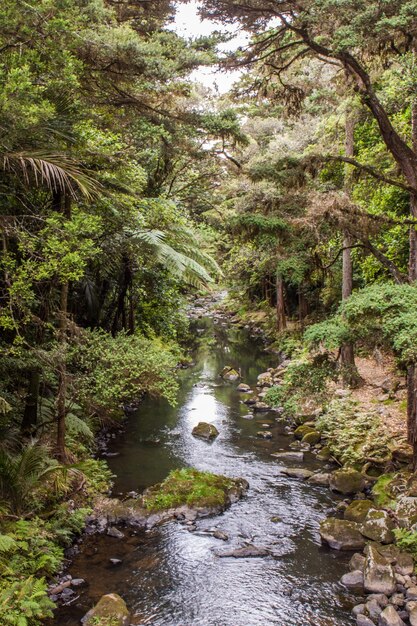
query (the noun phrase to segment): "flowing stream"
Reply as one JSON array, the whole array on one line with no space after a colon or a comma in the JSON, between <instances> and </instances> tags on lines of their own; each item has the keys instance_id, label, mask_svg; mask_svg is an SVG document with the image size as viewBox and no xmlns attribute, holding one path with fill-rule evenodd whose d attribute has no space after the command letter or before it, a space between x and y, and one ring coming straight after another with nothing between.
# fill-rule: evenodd
<instances>
[{"instance_id":1,"label":"flowing stream","mask_svg":"<svg viewBox=\"0 0 417 626\"><path fill-rule=\"evenodd\" d=\"M132 623L160 626L345 626L354 623L350 615L352 600L338 582L347 569L349 554L332 551L321 545L318 530L319 522L335 504L335 498L328 489L281 475L282 462L270 456L272 452L287 450L293 438L286 433L285 426L276 422L274 413L258 414L247 420L248 408L242 401L246 396L236 391L236 384L224 383L218 374L226 364L241 368L243 382L254 385L258 374L277 364L276 357L263 353L261 342L246 331L228 327L219 320L206 317L197 322L195 366L183 372L178 404L174 410L163 401L145 400L129 421L125 432L114 441L111 451L119 454L108 460L115 475L114 495L140 490L163 479L172 468L187 466L247 479L250 485L249 495L220 516L197 521L197 531L191 532L186 526L173 522L147 532L123 529L125 540L99 535L86 536L69 571L74 577L87 579L88 585L73 604L57 611L55 626L77 626L82 616L104 593L117 592L123 597L134 615ZM268 548L273 555L261 558L219 558L214 552L246 543ZM190 432L199 421L213 422L221 433L212 444L195 439ZM302 466L309 469L324 468L312 454L306 454ZM215 528L230 536L226 543L203 532ZM267 423L273 434L272 440L259 439L256 434ZM120 566L111 565L110 558L122 559ZM285 461L295 467L301 463Z\"/></svg>"}]
</instances>

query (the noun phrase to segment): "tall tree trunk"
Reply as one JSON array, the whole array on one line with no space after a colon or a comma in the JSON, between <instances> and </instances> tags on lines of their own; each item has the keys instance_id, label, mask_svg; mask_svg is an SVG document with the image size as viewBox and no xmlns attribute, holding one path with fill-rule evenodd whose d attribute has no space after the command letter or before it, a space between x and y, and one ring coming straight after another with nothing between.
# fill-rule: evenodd
<instances>
[{"instance_id":1,"label":"tall tree trunk","mask_svg":"<svg viewBox=\"0 0 417 626\"><path fill-rule=\"evenodd\" d=\"M301 328L304 328L304 321L306 317L308 314L308 303L302 286L299 286L298 291L298 306L299 320Z\"/></svg>"},{"instance_id":2,"label":"tall tree trunk","mask_svg":"<svg viewBox=\"0 0 417 626\"><path fill-rule=\"evenodd\" d=\"M23 436L31 436L34 432L36 428L38 419L38 405L40 381L40 370L37 368L33 368L28 371L28 389L22 421L20 429Z\"/></svg>"},{"instance_id":3,"label":"tall tree trunk","mask_svg":"<svg viewBox=\"0 0 417 626\"><path fill-rule=\"evenodd\" d=\"M284 284L281 276L277 273L276 282L276 313L277 329L279 333L286 329L285 299L284 292Z\"/></svg>"},{"instance_id":4,"label":"tall tree trunk","mask_svg":"<svg viewBox=\"0 0 417 626\"><path fill-rule=\"evenodd\" d=\"M411 363L407 370L407 427L408 441L413 448L413 469L417 470L417 367L415 363ZM409 280L411 284L417 280L417 228L412 224L410 225L409 248ZM417 98L412 102L411 113L412 139L412 145L414 153L417 153ZM411 217L417 220L417 196L411 193L410 202L410 209ZM413 62L414 68L417 64L417 40L413 41Z\"/></svg>"},{"instance_id":5,"label":"tall tree trunk","mask_svg":"<svg viewBox=\"0 0 417 626\"><path fill-rule=\"evenodd\" d=\"M68 457L65 444L66 430L66 416L67 412L66 405L68 381L66 362L67 353L68 307L69 281L64 281L61 285L60 297L59 320L59 339L60 349L58 369L58 384L57 407L57 428L56 455L61 463L68 463ZM70 220L71 214L71 201L70 196L65 196L63 210L66 217Z\"/></svg>"},{"instance_id":6,"label":"tall tree trunk","mask_svg":"<svg viewBox=\"0 0 417 626\"><path fill-rule=\"evenodd\" d=\"M349 298L353 290L353 273L352 254L351 250L353 242L349 232L345 230L343 238L342 273L342 300ZM342 345L340 355L343 382L345 386L354 387L360 383L360 378L355 363L353 343L349 342ZM354 157L354 128L355 124L353 116L347 112L346 116L345 137L345 151L347 157ZM348 193L350 192L350 184L347 172L345 178L345 188Z\"/></svg>"}]
</instances>

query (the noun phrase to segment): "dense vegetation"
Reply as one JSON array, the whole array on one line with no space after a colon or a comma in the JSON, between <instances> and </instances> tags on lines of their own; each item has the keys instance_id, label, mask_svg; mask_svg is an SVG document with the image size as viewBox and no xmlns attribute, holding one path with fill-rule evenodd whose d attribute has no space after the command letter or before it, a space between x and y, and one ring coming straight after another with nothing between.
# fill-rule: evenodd
<instances>
[{"instance_id":1,"label":"dense vegetation","mask_svg":"<svg viewBox=\"0 0 417 626\"><path fill-rule=\"evenodd\" d=\"M4 624L31 626L51 614L44 579L59 570L64 548L82 527L85 511L97 492L108 490L111 478L104 464L93 459L96 431L123 419L123 408L148 393L175 402L177 364L182 360L188 325L183 309L188 295L226 277L233 309L265 312L271 336L286 353L297 355L283 386L268 393L291 412L306 380L321 394L328 379L342 378L345 385L360 385L354 352L384 349L395 355L400 370L407 376L408 437L417 464L417 227L417 3L413 0L368 1L365 7L352 0L302 0L298 2L211 0L203 3L201 12L222 27L234 24L250 33L250 44L218 59L219 34L187 41L168 28L176 9L168 1L12 0L0 9L0 329L0 607ZM226 96L217 96L189 79L194 68L219 62L226 68L242 68L242 78Z\"/></svg>"}]
</instances>

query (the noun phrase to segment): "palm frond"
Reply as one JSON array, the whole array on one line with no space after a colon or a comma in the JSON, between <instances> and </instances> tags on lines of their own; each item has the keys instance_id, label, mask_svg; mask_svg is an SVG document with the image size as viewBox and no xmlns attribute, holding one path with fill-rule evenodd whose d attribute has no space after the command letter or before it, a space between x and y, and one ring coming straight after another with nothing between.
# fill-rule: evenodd
<instances>
[{"instance_id":1,"label":"palm frond","mask_svg":"<svg viewBox=\"0 0 417 626\"><path fill-rule=\"evenodd\" d=\"M96 195L100 185L89 173L84 170L72 159L66 155L35 152L30 153L20 152L0 154L0 169L10 173L23 180L26 186L33 184L37 187L44 185L52 191L64 191L70 193L73 197L78 192L88 199Z\"/></svg>"}]
</instances>

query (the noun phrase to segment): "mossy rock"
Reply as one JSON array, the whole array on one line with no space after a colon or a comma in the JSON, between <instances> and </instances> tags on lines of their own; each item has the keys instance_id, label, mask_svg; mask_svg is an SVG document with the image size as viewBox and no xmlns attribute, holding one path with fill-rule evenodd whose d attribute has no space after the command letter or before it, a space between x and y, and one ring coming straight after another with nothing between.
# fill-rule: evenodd
<instances>
[{"instance_id":1,"label":"mossy rock","mask_svg":"<svg viewBox=\"0 0 417 626\"><path fill-rule=\"evenodd\" d=\"M353 522L330 517L321 522L320 527L320 534L322 541L328 544L331 548L339 550L351 550L355 551L362 550L365 545L365 541L359 530L358 525Z\"/></svg>"},{"instance_id":2,"label":"mossy rock","mask_svg":"<svg viewBox=\"0 0 417 626\"><path fill-rule=\"evenodd\" d=\"M363 491L365 484L365 480L361 473L354 469L348 468L342 468L332 473L330 477L330 488L333 490L346 495L357 493Z\"/></svg>"},{"instance_id":3,"label":"mossy rock","mask_svg":"<svg viewBox=\"0 0 417 626\"><path fill-rule=\"evenodd\" d=\"M201 472L192 468L184 468L171 472L163 482L146 490L143 496L143 506L147 509L153 511L160 511L177 508L186 505L193 508L205 507L209 508L226 507L231 501L239 498L247 488L247 483L241 479L233 479L220 475L213 474L209 472Z\"/></svg>"},{"instance_id":4,"label":"mossy rock","mask_svg":"<svg viewBox=\"0 0 417 626\"><path fill-rule=\"evenodd\" d=\"M200 422L198 425L193 428L192 433L193 436L207 441L211 441L215 439L219 434L219 432L216 427L212 424L204 422Z\"/></svg>"},{"instance_id":5,"label":"mossy rock","mask_svg":"<svg viewBox=\"0 0 417 626\"><path fill-rule=\"evenodd\" d=\"M355 500L349 504L344 513L344 518L349 521L360 523L364 522L369 511L374 505L372 501L368 500Z\"/></svg>"},{"instance_id":6,"label":"mossy rock","mask_svg":"<svg viewBox=\"0 0 417 626\"><path fill-rule=\"evenodd\" d=\"M117 594L112 594L103 595L95 607L94 607L82 618L81 623L85 626L128 626L130 623L130 613L123 599Z\"/></svg>"},{"instance_id":7,"label":"mossy rock","mask_svg":"<svg viewBox=\"0 0 417 626\"><path fill-rule=\"evenodd\" d=\"M367 538L383 544L389 544L394 542L395 537L393 532L394 524L386 511L371 508L368 513L366 518L359 531Z\"/></svg>"},{"instance_id":8,"label":"mossy rock","mask_svg":"<svg viewBox=\"0 0 417 626\"><path fill-rule=\"evenodd\" d=\"M378 479L372 488L372 492L374 499L375 504L380 507L384 507L395 508L395 497L392 492L391 489L392 484L396 477L395 474L382 474Z\"/></svg>"},{"instance_id":9,"label":"mossy rock","mask_svg":"<svg viewBox=\"0 0 417 626\"><path fill-rule=\"evenodd\" d=\"M220 375L224 380L232 382L236 381L240 379L240 375L237 370L230 366L225 366L227 367L224 367Z\"/></svg>"},{"instance_id":10,"label":"mossy rock","mask_svg":"<svg viewBox=\"0 0 417 626\"><path fill-rule=\"evenodd\" d=\"M312 430L314 431L308 432L303 436L302 441L303 443L307 443L311 445L315 445L320 442L321 436L320 432L316 431Z\"/></svg>"},{"instance_id":11,"label":"mossy rock","mask_svg":"<svg viewBox=\"0 0 417 626\"><path fill-rule=\"evenodd\" d=\"M327 461L331 458L332 454L332 453L329 447L328 446L324 446L320 451L317 456L318 459L322 461Z\"/></svg>"},{"instance_id":12,"label":"mossy rock","mask_svg":"<svg viewBox=\"0 0 417 626\"><path fill-rule=\"evenodd\" d=\"M315 432L313 428L309 425L308 424L304 424L297 427L294 432L294 436L298 439L302 440L305 435L312 432Z\"/></svg>"}]
</instances>

